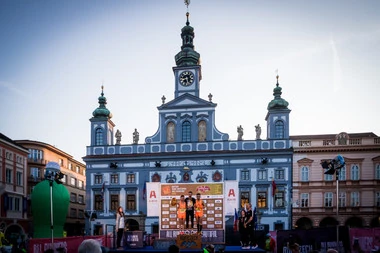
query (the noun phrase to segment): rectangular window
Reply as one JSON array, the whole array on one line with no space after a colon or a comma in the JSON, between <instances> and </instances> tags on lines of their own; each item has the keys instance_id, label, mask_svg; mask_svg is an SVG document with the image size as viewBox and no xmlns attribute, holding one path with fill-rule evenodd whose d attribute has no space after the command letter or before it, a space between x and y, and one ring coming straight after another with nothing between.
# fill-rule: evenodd
<instances>
[{"instance_id":1,"label":"rectangular window","mask_svg":"<svg viewBox=\"0 0 380 253\"><path fill-rule=\"evenodd\" d=\"M8 197L8 210L12 210L13 212L14 208L14 203L13 203L14 201L14 197Z\"/></svg>"},{"instance_id":2,"label":"rectangular window","mask_svg":"<svg viewBox=\"0 0 380 253\"><path fill-rule=\"evenodd\" d=\"M332 207L333 205L333 194L332 192L328 192L324 194L324 206L327 207Z\"/></svg>"},{"instance_id":3,"label":"rectangular window","mask_svg":"<svg viewBox=\"0 0 380 253\"><path fill-rule=\"evenodd\" d=\"M103 198L101 194L95 194L94 209L94 210L101 211L103 210Z\"/></svg>"},{"instance_id":4,"label":"rectangular window","mask_svg":"<svg viewBox=\"0 0 380 253\"><path fill-rule=\"evenodd\" d=\"M332 181L333 179L333 175L329 174L324 174L324 180L327 181Z\"/></svg>"},{"instance_id":5,"label":"rectangular window","mask_svg":"<svg viewBox=\"0 0 380 253\"><path fill-rule=\"evenodd\" d=\"M70 217L72 218L76 218L77 216L77 210L74 208L70 208Z\"/></svg>"},{"instance_id":6,"label":"rectangular window","mask_svg":"<svg viewBox=\"0 0 380 253\"><path fill-rule=\"evenodd\" d=\"M117 194L111 194L110 197L111 202L111 206L110 210L113 211L117 211L117 209L119 206L119 195Z\"/></svg>"},{"instance_id":7,"label":"rectangular window","mask_svg":"<svg viewBox=\"0 0 380 253\"><path fill-rule=\"evenodd\" d=\"M72 186L74 186L75 188L76 184L76 179L72 177L70 180L71 187Z\"/></svg>"},{"instance_id":8,"label":"rectangular window","mask_svg":"<svg viewBox=\"0 0 380 253\"><path fill-rule=\"evenodd\" d=\"M22 186L23 184L22 176L22 172L16 172L16 183L18 186Z\"/></svg>"},{"instance_id":9,"label":"rectangular window","mask_svg":"<svg viewBox=\"0 0 380 253\"><path fill-rule=\"evenodd\" d=\"M69 163L69 170L72 170L72 165L73 164Z\"/></svg>"},{"instance_id":10,"label":"rectangular window","mask_svg":"<svg viewBox=\"0 0 380 253\"><path fill-rule=\"evenodd\" d=\"M80 173L80 167L78 166L76 166L76 173Z\"/></svg>"},{"instance_id":11,"label":"rectangular window","mask_svg":"<svg viewBox=\"0 0 380 253\"><path fill-rule=\"evenodd\" d=\"M84 210L78 210L78 218L82 219L83 217L84 219Z\"/></svg>"},{"instance_id":12,"label":"rectangular window","mask_svg":"<svg viewBox=\"0 0 380 253\"><path fill-rule=\"evenodd\" d=\"M70 196L70 201L73 202L77 202L77 194L75 193L71 193Z\"/></svg>"},{"instance_id":13,"label":"rectangular window","mask_svg":"<svg viewBox=\"0 0 380 253\"><path fill-rule=\"evenodd\" d=\"M82 180L78 180L78 188L83 189L84 183Z\"/></svg>"},{"instance_id":14,"label":"rectangular window","mask_svg":"<svg viewBox=\"0 0 380 253\"><path fill-rule=\"evenodd\" d=\"M265 170L258 170L258 180L266 180L267 178L267 171Z\"/></svg>"},{"instance_id":15,"label":"rectangular window","mask_svg":"<svg viewBox=\"0 0 380 253\"><path fill-rule=\"evenodd\" d=\"M31 167L31 176L35 179L37 179L41 177L40 170L40 169L35 167Z\"/></svg>"},{"instance_id":16,"label":"rectangular window","mask_svg":"<svg viewBox=\"0 0 380 253\"><path fill-rule=\"evenodd\" d=\"M275 171L275 180L284 180L285 178L285 170L283 169L278 169L276 170Z\"/></svg>"},{"instance_id":17,"label":"rectangular window","mask_svg":"<svg viewBox=\"0 0 380 253\"><path fill-rule=\"evenodd\" d=\"M78 195L78 203L79 203L83 204L84 202L84 196L82 195Z\"/></svg>"},{"instance_id":18,"label":"rectangular window","mask_svg":"<svg viewBox=\"0 0 380 253\"><path fill-rule=\"evenodd\" d=\"M259 191L257 194L257 207L260 208L266 208L267 206L267 192L265 191Z\"/></svg>"},{"instance_id":19,"label":"rectangular window","mask_svg":"<svg viewBox=\"0 0 380 253\"><path fill-rule=\"evenodd\" d=\"M102 184L103 182L103 175L95 175L95 184Z\"/></svg>"},{"instance_id":20,"label":"rectangular window","mask_svg":"<svg viewBox=\"0 0 380 253\"><path fill-rule=\"evenodd\" d=\"M10 183L12 183L12 170L10 169L6 169L6 183L12 184Z\"/></svg>"},{"instance_id":21,"label":"rectangular window","mask_svg":"<svg viewBox=\"0 0 380 253\"><path fill-rule=\"evenodd\" d=\"M136 210L136 195L134 194L128 194L127 197L127 204L126 209L129 210Z\"/></svg>"},{"instance_id":22,"label":"rectangular window","mask_svg":"<svg viewBox=\"0 0 380 253\"><path fill-rule=\"evenodd\" d=\"M346 194L345 192L341 192L340 194L339 192L339 207L346 207Z\"/></svg>"},{"instance_id":23,"label":"rectangular window","mask_svg":"<svg viewBox=\"0 0 380 253\"><path fill-rule=\"evenodd\" d=\"M62 166L63 166L63 159L60 158L58 161L59 165Z\"/></svg>"},{"instance_id":24,"label":"rectangular window","mask_svg":"<svg viewBox=\"0 0 380 253\"><path fill-rule=\"evenodd\" d=\"M62 183L66 183L67 181L67 175L63 175L63 178L61 180Z\"/></svg>"},{"instance_id":25,"label":"rectangular window","mask_svg":"<svg viewBox=\"0 0 380 253\"><path fill-rule=\"evenodd\" d=\"M309 207L309 194L307 193L301 193L301 207Z\"/></svg>"},{"instance_id":26,"label":"rectangular window","mask_svg":"<svg viewBox=\"0 0 380 253\"><path fill-rule=\"evenodd\" d=\"M119 182L119 174L111 174L110 178L111 180L111 184L118 184Z\"/></svg>"},{"instance_id":27,"label":"rectangular window","mask_svg":"<svg viewBox=\"0 0 380 253\"><path fill-rule=\"evenodd\" d=\"M250 203L250 192L248 191L241 191L240 196L240 203L241 208L245 208L246 204Z\"/></svg>"},{"instance_id":28,"label":"rectangular window","mask_svg":"<svg viewBox=\"0 0 380 253\"><path fill-rule=\"evenodd\" d=\"M15 206L14 211L21 211L20 200L21 199L16 197L14 200L15 200Z\"/></svg>"},{"instance_id":29,"label":"rectangular window","mask_svg":"<svg viewBox=\"0 0 380 253\"><path fill-rule=\"evenodd\" d=\"M34 160L34 161L38 161L43 159L43 152L42 150L30 149L29 150L28 158Z\"/></svg>"},{"instance_id":30,"label":"rectangular window","mask_svg":"<svg viewBox=\"0 0 380 253\"><path fill-rule=\"evenodd\" d=\"M283 208L285 205L285 192L282 190L278 190L275 195L274 197L275 205L276 208Z\"/></svg>"},{"instance_id":31,"label":"rectangular window","mask_svg":"<svg viewBox=\"0 0 380 253\"><path fill-rule=\"evenodd\" d=\"M352 207L356 207L360 205L359 192L352 192L351 195L351 205Z\"/></svg>"},{"instance_id":32,"label":"rectangular window","mask_svg":"<svg viewBox=\"0 0 380 253\"><path fill-rule=\"evenodd\" d=\"M248 170L242 170L240 173L240 177L242 181L249 181L250 179L250 171Z\"/></svg>"},{"instance_id":33,"label":"rectangular window","mask_svg":"<svg viewBox=\"0 0 380 253\"><path fill-rule=\"evenodd\" d=\"M135 183L135 174L127 174L127 183Z\"/></svg>"},{"instance_id":34,"label":"rectangular window","mask_svg":"<svg viewBox=\"0 0 380 253\"><path fill-rule=\"evenodd\" d=\"M377 207L380 207L380 192L376 192L376 194L375 198L376 198L375 202Z\"/></svg>"}]
</instances>

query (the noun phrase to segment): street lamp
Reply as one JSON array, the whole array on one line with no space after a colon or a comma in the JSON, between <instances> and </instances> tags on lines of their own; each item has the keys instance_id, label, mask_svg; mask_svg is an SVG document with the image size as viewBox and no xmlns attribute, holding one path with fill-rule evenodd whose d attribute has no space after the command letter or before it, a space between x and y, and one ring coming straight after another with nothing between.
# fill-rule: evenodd
<instances>
[{"instance_id":1,"label":"street lamp","mask_svg":"<svg viewBox=\"0 0 380 253\"><path fill-rule=\"evenodd\" d=\"M337 237L336 235L337 245L337 249L339 253L339 175L340 169L344 167L345 165L345 161L344 159L340 154L333 159L324 161L321 164L322 168L326 170L323 174L332 175L336 175L336 208L337 226L336 231Z\"/></svg>"}]
</instances>

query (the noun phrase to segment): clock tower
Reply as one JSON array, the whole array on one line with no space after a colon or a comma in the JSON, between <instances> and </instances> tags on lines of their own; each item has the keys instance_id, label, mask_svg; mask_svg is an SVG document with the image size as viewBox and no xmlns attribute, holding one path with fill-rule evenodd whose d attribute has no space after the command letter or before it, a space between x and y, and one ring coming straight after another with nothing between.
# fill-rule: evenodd
<instances>
[{"instance_id":1,"label":"clock tower","mask_svg":"<svg viewBox=\"0 0 380 253\"><path fill-rule=\"evenodd\" d=\"M194 32L194 28L190 26L189 17L189 12L185 13L187 18L186 26L183 27L181 31L182 42L181 51L175 55L176 66L172 68L174 73L175 79L175 98L187 93L195 96L199 98L199 88L201 77L200 54L194 50L193 38L195 37Z\"/></svg>"}]
</instances>

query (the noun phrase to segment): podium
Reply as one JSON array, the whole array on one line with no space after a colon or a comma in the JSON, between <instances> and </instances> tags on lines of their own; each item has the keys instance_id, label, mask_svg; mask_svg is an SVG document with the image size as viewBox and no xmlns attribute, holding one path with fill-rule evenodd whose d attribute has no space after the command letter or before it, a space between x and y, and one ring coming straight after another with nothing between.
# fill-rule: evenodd
<instances>
[{"instance_id":1,"label":"podium","mask_svg":"<svg viewBox=\"0 0 380 253\"><path fill-rule=\"evenodd\" d=\"M198 234L181 234L183 235L178 235L176 239L176 245L181 249L201 249L202 247L202 236Z\"/></svg>"},{"instance_id":2,"label":"podium","mask_svg":"<svg viewBox=\"0 0 380 253\"><path fill-rule=\"evenodd\" d=\"M124 245L128 247L129 248L143 248L143 231L125 231L124 234Z\"/></svg>"}]
</instances>

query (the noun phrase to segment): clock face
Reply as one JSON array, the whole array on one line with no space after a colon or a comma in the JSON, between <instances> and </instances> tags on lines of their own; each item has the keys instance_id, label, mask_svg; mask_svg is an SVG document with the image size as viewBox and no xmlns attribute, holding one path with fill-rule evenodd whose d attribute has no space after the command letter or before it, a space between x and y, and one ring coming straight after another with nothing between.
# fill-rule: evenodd
<instances>
[{"instance_id":1,"label":"clock face","mask_svg":"<svg viewBox=\"0 0 380 253\"><path fill-rule=\"evenodd\" d=\"M185 71L181 73L179 79L181 85L186 86L190 86L194 81L194 74L190 71Z\"/></svg>"}]
</instances>

